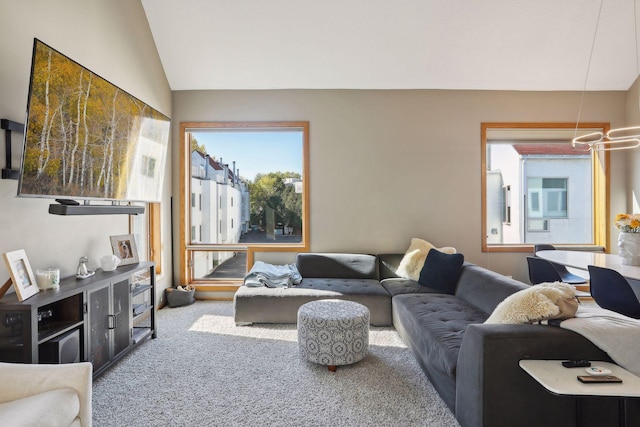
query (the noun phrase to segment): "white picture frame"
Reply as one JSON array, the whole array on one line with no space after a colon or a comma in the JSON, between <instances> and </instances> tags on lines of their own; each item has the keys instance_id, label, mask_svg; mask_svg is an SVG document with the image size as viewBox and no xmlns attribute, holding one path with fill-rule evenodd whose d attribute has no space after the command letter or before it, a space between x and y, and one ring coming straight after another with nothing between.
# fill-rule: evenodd
<instances>
[{"instance_id":1,"label":"white picture frame","mask_svg":"<svg viewBox=\"0 0 640 427\"><path fill-rule=\"evenodd\" d=\"M34 274L27 257L25 250L21 249L15 251L7 252L3 254L6 263L19 301L23 301L39 292L39 288L36 281Z\"/></svg>"},{"instance_id":2,"label":"white picture frame","mask_svg":"<svg viewBox=\"0 0 640 427\"><path fill-rule=\"evenodd\" d=\"M136 242L133 234L122 235L110 236L111 245L113 254L117 256L121 261L120 265L126 265L139 263L139 257Z\"/></svg>"}]
</instances>

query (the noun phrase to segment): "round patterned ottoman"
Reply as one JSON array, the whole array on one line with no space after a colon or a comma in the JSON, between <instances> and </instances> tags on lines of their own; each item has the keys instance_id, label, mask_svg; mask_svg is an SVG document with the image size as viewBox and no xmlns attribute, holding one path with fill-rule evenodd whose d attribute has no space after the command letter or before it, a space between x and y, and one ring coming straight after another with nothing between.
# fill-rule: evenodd
<instances>
[{"instance_id":1,"label":"round patterned ottoman","mask_svg":"<svg viewBox=\"0 0 640 427\"><path fill-rule=\"evenodd\" d=\"M301 355L312 362L328 366L329 371L336 372L337 366L355 363L363 359L367 355L370 314L368 308L361 304L355 302L331 299L308 302L299 308L297 315L298 344Z\"/></svg>"}]
</instances>

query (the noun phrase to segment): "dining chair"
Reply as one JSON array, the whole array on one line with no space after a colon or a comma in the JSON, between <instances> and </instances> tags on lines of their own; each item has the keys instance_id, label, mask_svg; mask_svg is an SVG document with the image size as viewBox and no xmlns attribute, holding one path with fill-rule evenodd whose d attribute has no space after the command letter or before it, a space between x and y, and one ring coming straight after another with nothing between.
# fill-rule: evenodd
<instances>
[{"instance_id":1,"label":"dining chair","mask_svg":"<svg viewBox=\"0 0 640 427\"><path fill-rule=\"evenodd\" d=\"M591 295L594 300L600 307L611 310L632 318L640 319L640 301L634 292L629 283L621 274L614 270L606 268L589 265Z\"/></svg>"},{"instance_id":2,"label":"dining chair","mask_svg":"<svg viewBox=\"0 0 640 427\"><path fill-rule=\"evenodd\" d=\"M530 283L533 285L546 282L563 282L562 278L551 262L541 258L528 256L527 259ZM576 287L575 296L579 303L581 303L581 298L591 298L590 292L579 289L573 283L572 286Z\"/></svg>"},{"instance_id":3,"label":"dining chair","mask_svg":"<svg viewBox=\"0 0 640 427\"><path fill-rule=\"evenodd\" d=\"M552 263L542 258L527 256L528 269L530 282L534 285L545 282L562 282L561 276Z\"/></svg>"},{"instance_id":4,"label":"dining chair","mask_svg":"<svg viewBox=\"0 0 640 427\"><path fill-rule=\"evenodd\" d=\"M575 285L584 284L588 282L586 278L579 276L568 271L566 267L562 265L548 261L561 277L560 281L570 284ZM555 246L548 244L535 244L534 247L534 253L543 250L556 250Z\"/></svg>"}]
</instances>

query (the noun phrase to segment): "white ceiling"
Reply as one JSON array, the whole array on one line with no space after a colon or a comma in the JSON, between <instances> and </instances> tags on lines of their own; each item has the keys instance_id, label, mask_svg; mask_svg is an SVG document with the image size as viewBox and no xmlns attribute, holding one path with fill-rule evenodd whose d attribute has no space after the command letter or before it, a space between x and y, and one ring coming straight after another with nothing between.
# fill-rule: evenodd
<instances>
[{"instance_id":1,"label":"white ceiling","mask_svg":"<svg viewBox=\"0 0 640 427\"><path fill-rule=\"evenodd\" d=\"M588 67L601 0L233 0L141 0L172 90L309 88L314 89L352 88L357 89L468 89L491 90L583 90L588 69L587 90L627 90L638 76L634 37L634 0L604 0L591 63Z\"/></svg>"}]
</instances>

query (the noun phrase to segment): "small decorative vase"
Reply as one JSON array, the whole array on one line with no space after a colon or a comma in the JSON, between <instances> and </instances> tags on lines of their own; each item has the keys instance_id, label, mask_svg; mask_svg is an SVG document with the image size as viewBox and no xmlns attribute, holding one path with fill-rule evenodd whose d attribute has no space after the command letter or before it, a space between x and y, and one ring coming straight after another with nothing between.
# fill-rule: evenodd
<instances>
[{"instance_id":1,"label":"small decorative vase","mask_svg":"<svg viewBox=\"0 0 640 427\"><path fill-rule=\"evenodd\" d=\"M619 234L618 243L618 253L622 260L622 265L640 266L640 233L631 233L623 232Z\"/></svg>"}]
</instances>

